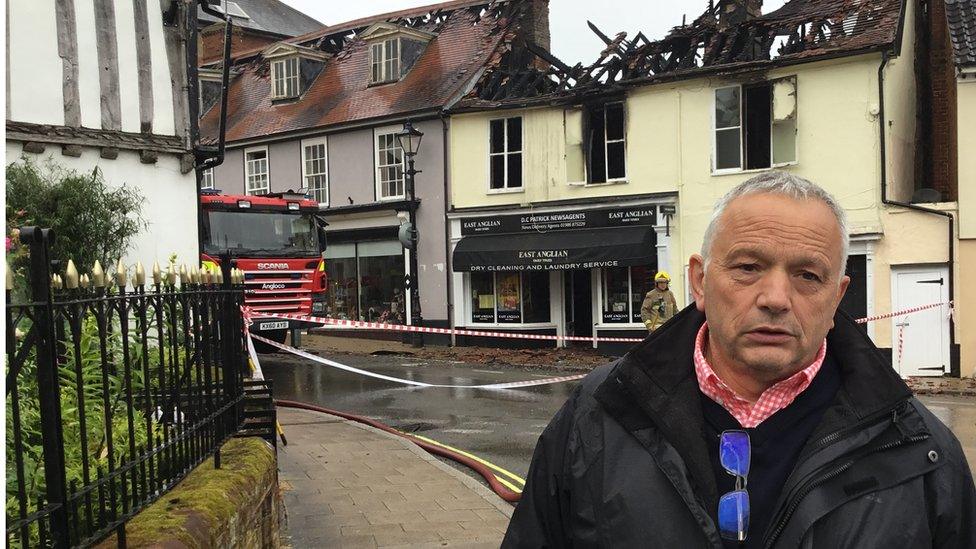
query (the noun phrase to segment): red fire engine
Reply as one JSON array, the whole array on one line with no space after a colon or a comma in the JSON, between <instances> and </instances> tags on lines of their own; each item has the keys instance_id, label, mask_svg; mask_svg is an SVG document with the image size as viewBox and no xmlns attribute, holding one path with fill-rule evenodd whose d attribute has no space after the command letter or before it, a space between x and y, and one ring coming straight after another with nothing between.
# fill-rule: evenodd
<instances>
[{"instance_id":1,"label":"red fire engine","mask_svg":"<svg viewBox=\"0 0 976 549\"><path fill-rule=\"evenodd\" d=\"M229 257L231 266L245 271L245 302L253 311L318 315L323 313L327 286L325 268L322 256L325 246L324 220L318 216L319 204L298 193L277 193L259 196L245 195L223 195L215 191L205 191L200 195L203 214L201 236L201 260L205 266L219 267L222 257ZM289 330L308 326L300 321L267 317L257 319L251 328L253 332L278 342L284 342ZM265 346L260 346L263 351L273 350Z\"/></svg>"}]
</instances>

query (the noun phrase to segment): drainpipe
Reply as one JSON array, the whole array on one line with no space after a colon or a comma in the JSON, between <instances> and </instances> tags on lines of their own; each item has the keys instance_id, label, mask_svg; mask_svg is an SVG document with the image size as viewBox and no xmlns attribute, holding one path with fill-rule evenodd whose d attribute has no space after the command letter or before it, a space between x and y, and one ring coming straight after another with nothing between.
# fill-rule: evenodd
<instances>
[{"instance_id":1,"label":"drainpipe","mask_svg":"<svg viewBox=\"0 0 976 549\"><path fill-rule=\"evenodd\" d=\"M887 50L882 53L882 60L878 70L879 119L880 141L880 159L881 163L880 174L881 198L882 204L900 207L946 218L948 222L948 291L950 300L955 300L954 291L954 217L951 213L924 207L917 205L888 199L887 194L886 165L886 139L883 72L891 54ZM960 371L958 363L952 359L952 350L955 345L955 326L952 314L949 318L950 328L950 359L949 374L954 377L960 377Z\"/></svg>"},{"instance_id":2,"label":"drainpipe","mask_svg":"<svg viewBox=\"0 0 976 549\"><path fill-rule=\"evenodd\" d=\"M197 35L197 19L196 2L189 2L187 9L188 24L191 30L187 46L187 65L190 119L196 179L196 201L198 236L198 250L203 251L203 211L200 200L202 177L203 171L221 165L224 159L226 127L226 118L231 46L232 21L230 17L215 10L209 5L208 0L197 0L201 9L206 13L224 21L225 25L222 71L221 107L219 120L218 143L217 148L200 146L199 123L199 93Z\"/></svg>"},{"instance_id":3,"label":"drainpipe","mask_svg":"<svg viewBox=\"0 0 976 549\"><path fill-rule=\"evenodd\" d=\"M218 143L217 148L197 146L194 151L197 159L203 161L197 166L198 180L202 171L222 164L224 158L226 135L226 122L230 66L231 60L232 18L215 10L209 5L208 0L199 0L201 9L206 13L221 19L225 22L221 88L221 107L219 120ZM193 58L193 69L194 77L191 81L191 92L193 96L198 98L198 90L199 84L196 75L196 40L192 40ZM191 108L191 112L199 111L199 103L195 102ZM197 124L196 116L190 123ZM194 13L194 27L196 24L196 18Z\"/></svg>"},{"instance_id":4,"label":"drainpipe","mask_svg":"<svg viewBox=\"0 0 976 549\"><path fill-rule=\"evenodd\" d=\"M446 218L446 214L449 210L451 192L449 170L448 117L442 112L440 117L442 124L443 171L445 184L444 189L445 231L445 264L447 295L447 304L449 329L452 329L451 340L451 347L456 346L456 337L453 332L455 327L453 293L453 275L451 258L450 220Z\"/></svg>"}]
</instances>

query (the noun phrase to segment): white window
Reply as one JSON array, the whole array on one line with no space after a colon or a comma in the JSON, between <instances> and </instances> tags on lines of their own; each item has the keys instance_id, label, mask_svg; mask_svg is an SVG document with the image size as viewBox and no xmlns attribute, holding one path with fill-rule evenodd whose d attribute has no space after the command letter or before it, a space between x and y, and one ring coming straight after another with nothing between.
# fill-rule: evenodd
<instances>
[{"instance_id":1,"label":"white window","mask_svg":"<svg viewBox=\"0 0 976 549\"><path fill-rule=\"evenodd\" d=\"M400 79L400 46L398 37L371 44L370 49L371 66L370 83L380 83L394 81Z\"/></svg>"},{"instance_id":2,"label":"white window","mask_svg":"<svg viewBox=\"0 0 976 549\"><path fill-rule=\"evenodd\" d=\"M490 120L490 130L489 167L490 173L489 184L490 190L516 189L522 189L522 116Z\"/></svg>"},{"instance_id":3,"label":"white window","mask_svg":"<svg viewBox=\"0 0 976 549\"><path fill-rule=\"evenodd\" d=\"M210 168L202 171L201 182L201 189L215 189L214 168Z\"/></svg>"},{"instance_id":4,"label":"white window","mask_svg":"<svg viewBox=\"0 0 976 549\"><path fill-rule=\"evenodd\" d=\"M714 101L714 141L713 170L718 171L727 170L731 171L763 169L796 162L796 81L794 76L756 84L720 88L715 90Z\"/></svg>"},{"instance_id":5,"label":"white window","mask_svg":"<svg viewBox=\"0 0 976 549\"><path fill-rule=\"evenodd\" d=\"M245 164L246 194L256 195L270 192L268 153L267 147L260 147L245 150Z\"/></svg>"},{"instance_id":6,"label":"white window","mask_svg":"<svg viewBox=\"0 0 976 549\"><path fill-rule=\"evenodd\" d=\"M302 173L304 185L315 200L322 205L328 205L328 175L327 142L326 136L302 141Z\"/></svg>"},{"instance_id":7,"label":"white window","mask_svg":"<svg viewBox=\"0 0 976 549\"><path fill-rule=\"evenodd\" d=\"M401 128L384 129L375 134L376 142L376 168L377 196L379 200L404 198L404 157L402 149L398 145L394 134Z\"/></svg>"},{"instance_id":8,"label":"white window","mask_svg":"<svg viewBox=\"0 0 976 549\"><path fill-rule=\"evenodd\" d=\"M589 183L603 183L622 180L626 177L626 154L624 104L620 102L615 102L589 108L587 121L589 126L588 137L587 171Z\"/></svg>"},{"instance_id":9,"label":"white window","mask_svg":"<svg viewBox=\"0 0 976 549\"><path fill-rule=\"evenodd\" d=\"M299 60L297 56L293 56L284 59L272 60L273 99L293 98L299 96Z\"/></svg>"}]
</instances>

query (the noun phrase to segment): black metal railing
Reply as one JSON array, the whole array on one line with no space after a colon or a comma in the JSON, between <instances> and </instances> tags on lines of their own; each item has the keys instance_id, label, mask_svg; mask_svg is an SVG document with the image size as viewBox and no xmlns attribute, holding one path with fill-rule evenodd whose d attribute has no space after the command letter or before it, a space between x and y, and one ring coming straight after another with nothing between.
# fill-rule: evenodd
<instances>
[{"instance_id":1,"label":"black metal railing","mask_svg":"<svg viewBox=\"0 0 976 549\"><path fill-rule=\"evenodd\" d=\"M244 291L225 263L223 274L183 273L178 288L175 273L157 273L147 286L144 272L132 277L122 268L113 276L78 276L72 264L64 274L53 272L47 251L53 236L48 229L22 228L21 242L30 246L29 297L15 304L8 286L6 298L6 350L7 444L6 540L8 547L68 547L92 545L115 532L120 547L125 545L125 522L170 489L198 464L211 456L219 468L221 443L239 432L246 421L244 378L247 368L240 308Z\"/></svg>"}]
</instances>

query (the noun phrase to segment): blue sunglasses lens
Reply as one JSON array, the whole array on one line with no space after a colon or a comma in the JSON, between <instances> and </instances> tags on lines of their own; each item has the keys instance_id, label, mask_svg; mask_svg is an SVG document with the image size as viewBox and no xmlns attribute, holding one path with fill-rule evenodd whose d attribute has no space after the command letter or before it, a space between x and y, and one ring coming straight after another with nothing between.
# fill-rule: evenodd
<instances>
[{"instance_id":1,"label":"blue sunglasses lens","mask_svg":"<svg viewBox=\"0 0 976 549\"><path fill-rule=\"evenodd\" d=\"M731 474L744 477L748 475L750 466L750 441L747 431L728 430L721 434L719 455L722 466Z\"/></svg>"},{"instance_id":2,"label":"blue sunglasses lens","mask_svg":"<svg viewBox=\"0 0 976 549\"><path fill-rule=\"evenodd\" d=\"M721 538L736 541L744 541L747 535L750 511L748 493L744 490L736 490L728 493L721 497L718 508L718 518Z\"/></svg>"}]
</instances>

